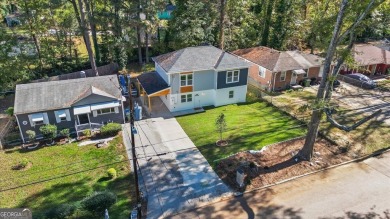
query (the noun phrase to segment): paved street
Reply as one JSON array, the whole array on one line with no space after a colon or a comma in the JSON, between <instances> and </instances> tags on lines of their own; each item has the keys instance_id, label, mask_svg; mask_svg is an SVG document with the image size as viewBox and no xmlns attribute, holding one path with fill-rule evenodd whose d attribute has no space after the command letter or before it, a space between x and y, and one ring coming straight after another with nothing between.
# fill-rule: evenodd
<instances>
[{"instance_id":1,"label":"paved street","mask_svg":"<svg viewBox=\"0 0 390 219\"><path fill-rule=\"evenodd\" d=\"M365 217L367 214L374 213L384 216L383 212L390 209L390 153L386 153L378 157L374 157L358 163L353 163L308 176L263 190L256 191L248 193L241 197L220 202L183 214L177 215L171 218L281 218L335 218L380 218L378 217Z\"/></svg>"},{"instance_id":2,"label":"paved street","mask_svg":"<svg viewBox=\"0 0 390 219\"><path fill-rule=\"evenodd\" d=\"M230 189L220 180L206 160L186 134L174 117L171 114L158 97L152 99L154 105L152 118L138 121L135 124L138 133L135 135L136 151L141 172L140 176L142 181L140 186L144 193L146 193L148 198L147 213L148 218L156 218L163 217L193 208L198 205L205 204L220 197L231 194ZM127 149L130 151L129 130L129 125L125 124L124 137Z\"/></svg>"}]
</instances>

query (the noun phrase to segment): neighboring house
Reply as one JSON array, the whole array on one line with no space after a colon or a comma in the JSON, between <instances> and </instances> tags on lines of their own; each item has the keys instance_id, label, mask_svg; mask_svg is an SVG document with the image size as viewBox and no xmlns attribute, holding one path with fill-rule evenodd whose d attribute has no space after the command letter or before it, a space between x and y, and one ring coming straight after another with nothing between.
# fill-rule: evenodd
<instances>
[{"instance_id":1,"label":"neighboring house","mask_svg":"<svg viewBox=\"0 0 390 219\"><path fill-rule=\"evenodd\" d=\"M124 123L123 102L121 93L116 75L104 76L56 81L16 85L14 112L20 131L23 142L28 140L26 133L27 129L35 131L38 137L42 137L39 129L42 125L49 124L55 124L59 130L69 128L72 133L80 133L87 129L93 130L97 130L105 123L113 122Z\"/></svg>"},{"instance_id":2,"label":"neighboring house","mask_svg":"<svg viewBox=\"0 0 390 219\"><path fill-rule=\"evenodd\" d=\"M363 73L368 75L381 74L386 74L390 68L390 51L371 44L355 44L352 50L352 54L356 65L354 66L345 67L345 65L341 71L341 74L358 73Z\"/></svg>"},{"instance_id":3,"label":"neighboring house","mask_svg":"<svg viewBox=\"0 0 390 219\"><path fill-rule=\"evenodd\" d=\"M150 97L159 96L171 112L198 108L211 105L218 106L246 101L248 69L251 64L231 54L212 46L198 46L185 48L180 50L154 57L156 71L142 74L137 78L140 83L144 94L148 97L150 103ZM149 102L149 111L151 109Z\"/></svg>"},{"instance_id":4,"label":"neighboring house","mask_svg":"<svg viewBox=\"0 0 390 219\"><path fill-rule=\"evenodd\" d=\"M248 83L268 91L277 91L286 89L293 85L302 84L304 79L310 79L314 82L320 80L322 76L323 62L324 59L318 56L311 54L307 54L297 51L278 51L267 47L263 47L255 47L233 51L233 54L237 55L254 64L249 71L249 79Z\"/></svg>"}]
</instances>

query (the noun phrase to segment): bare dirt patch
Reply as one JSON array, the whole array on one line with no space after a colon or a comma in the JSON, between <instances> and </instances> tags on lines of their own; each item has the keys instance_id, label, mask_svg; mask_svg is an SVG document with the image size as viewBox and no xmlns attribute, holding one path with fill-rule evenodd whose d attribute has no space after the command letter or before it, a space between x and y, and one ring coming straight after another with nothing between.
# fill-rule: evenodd
<instances>
[{"instance_id":1,"label":"bare dirt patch","mask_svg":"<svg viewBox=\"0 0 390 219\"><path fill-rule=\"evenodd\" d=\"M347 161L351 159L345 150L323 139L318 138L315 145L314 151L314 157L311 162L297 159L296 154L302 147L304 143L304 139L297 139L279 143L268 147L260 152L242 152L220 161L217 166L216 171L220 178L232 188L238 191L242 191L249 190L282 181L290 178L296 176L322 169L332 165L338 164ZM243 188L240 189L236 181L236 172L238 168L242 169L246 175L245 180L245 184Z\"/></svg>"}]
</instances>

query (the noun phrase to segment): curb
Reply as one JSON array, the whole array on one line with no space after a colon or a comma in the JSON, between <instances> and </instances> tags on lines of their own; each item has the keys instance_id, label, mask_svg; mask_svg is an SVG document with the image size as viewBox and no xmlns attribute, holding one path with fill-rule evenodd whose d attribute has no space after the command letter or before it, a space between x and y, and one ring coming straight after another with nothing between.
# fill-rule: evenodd
<instances>
[{"instance_id":1,"label":"curb","mask_svg":"<svg viewBox=\"0 0 390 219\"><path fill-rule=\"evenodd\" d=\"M241 192L233 192L233 194L225 196L220 197L213 200L204 204L204 205L201 204L198 206L188 210L180 213L174 214L167 216L169 217L182 214L188 212L210 205L223 201L233 199L233 198L242 196L245 194L261 190L285 183L301 178L331 169L346 165L352 163L356 162L360 162L369 158L378 156L384 153L390 153L390 146L387 147L379 150L367 155L347 161L321 169L304 174L296 176L271 184L256 188L247 191Z\"/></svg>"}]
</instances>

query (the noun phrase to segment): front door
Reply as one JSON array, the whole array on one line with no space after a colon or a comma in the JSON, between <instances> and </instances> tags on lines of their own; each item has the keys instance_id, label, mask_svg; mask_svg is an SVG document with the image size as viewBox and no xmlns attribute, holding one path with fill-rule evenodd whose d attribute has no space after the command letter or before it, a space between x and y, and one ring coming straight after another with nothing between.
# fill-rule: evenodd
<instances>
[{"instance_id":1,"label":"front door","mask_svg":"<svg viewBox=\"0 0 390 219\"><path fill-rule=\"evenodd\" d=\"M293 72L291 78L290 85L295 85L296 84L297 74Z\"/></svg>"},{"instance_id":2,"label":"front door","mask_svg":"<svg viewBox=\"0 0 390 219\"><path fill-rule=\"evenodd\" d=\"M89 122L89 118L88 114L82 114L78 115L78 117L79 125L84 124L88 124Z\"/></svg>"}]
</instances>

